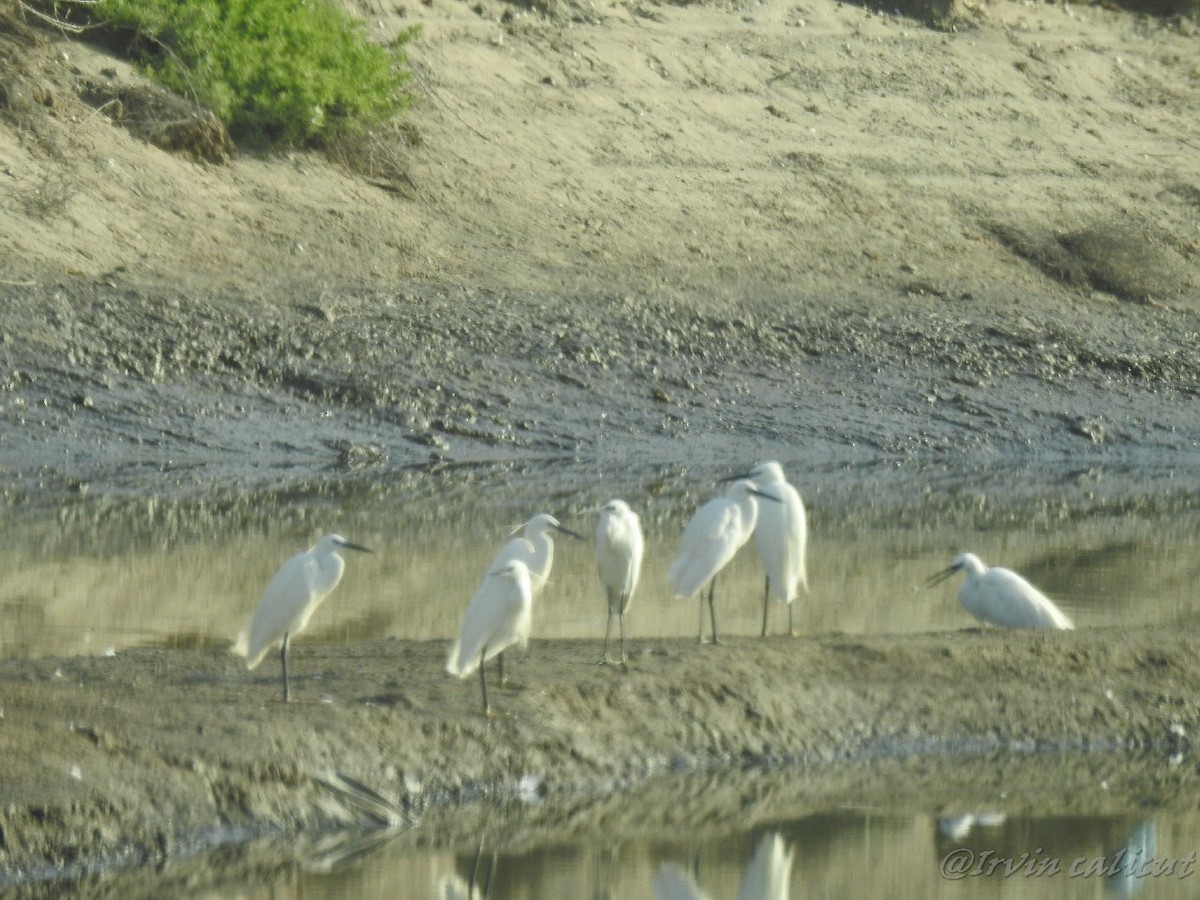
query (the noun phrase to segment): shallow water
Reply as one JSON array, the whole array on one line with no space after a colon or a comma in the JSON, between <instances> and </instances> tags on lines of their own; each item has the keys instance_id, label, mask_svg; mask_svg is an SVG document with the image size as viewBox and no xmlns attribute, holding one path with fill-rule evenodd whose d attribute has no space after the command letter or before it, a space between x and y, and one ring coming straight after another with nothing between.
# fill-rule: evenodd
<instances>
[{"instance_id":1,"label":"shallow water","mask_svg":"<svg viewBox=\"0 0 1200 900\"><path fill-rule=\"evenodd\" d=\"M650 833L615 839L598 834L512 845L511 836L483 825L470 846L442 845L421 826L356 854L371 839L352 835L294 848L285 861L276 843L222 850L151 873L117 873L101 879L111 895L152 896L158 891L186 897L229 896L343 900L404 897L413 900L490 897L494 900L650 900L823 898L963 898L996 897L1051 898L1180 898L1196 896L1200 817L1192 813L1145 812L1107 815L1008 815L982 807L973 813L881 812L859 807L838 809L739 828L735 819L709 821L670 834ZM764 871L771 871L788 893L754 891ZM672 879L684 881L704 894L672 894L665 884ZM776 864L764 865L776 843Z\"/></svg>"},{"instance_id":2,"label":"shallow water","mask_svg":"<svg viewBox=\"0 0 1200 900\"><path fill-rule=\"evenodd\" d=\"M558 467L550 490L539 496L543 473L531 468L502 467L469 472L412 473L390 478L368 477L252 496L219 493L188 501L70 497L54 508L12 504L0 511L0 657L112 653L134 646L230 642L247 618L276 566L329 530L374 548L374 555L349 554L343 583L317 613L299 643L385 636L450 640L487 564L515 526L536 512L549 511L588 537L583 543L559 536L551 581L535 609L533 638L602 636L605 612L591 551L592 507L620 494L641 514L647 545L642 580L627 622L630 638L695 634L697 606L672 599L665 577L687 517L718 488L719 472L607 473L580 471ZM1139 481L1100 470L961 471L881 465L865 468L831 468L797 481L806 496L810 521L809 592L795 607L795 626L807 632L896 633L960 629L976 624L957 604L955 581L929 590L925 581L959 552L970 549L989 563L1015 568L1055 599L1079 626L1181 622L1194 616L1200 508L1193 480L1153 471ZM755 635L761 624L762 575L749 545L720 576L718 608L723 632ZM786 628L784 608L771 605L772 629Z\"/></svg>"},{"instance_id":3,"label":"shallow water","mask_svg":"<svg viewBox=\"0 0 1200 900\"><path fill-rule=\"evenodd\" d=\"M397 896L443 899L450 883L463 891L474 882L483 898L670 898L675 896L654 885L665 869L679 869L710 898L734 898L751 879L756 848L778 834L792 863L778 868L793 897L878 897L899 898L1019 896L1028 898L1113 897L1175 898L1196 896L1196 854L1200 843L1200 820L1194 816L1032 817L1011 818L981 810L970 824L965 816L895 815L841 810L694 841L656 837L629 843L556 844L513 853L492 853L484 837L481 854L413 854L386 848L333 874L298 872L290 896L342 898ZM753 893L750 897L775 898L783 894Z\"/></svg>"}]
</instances>

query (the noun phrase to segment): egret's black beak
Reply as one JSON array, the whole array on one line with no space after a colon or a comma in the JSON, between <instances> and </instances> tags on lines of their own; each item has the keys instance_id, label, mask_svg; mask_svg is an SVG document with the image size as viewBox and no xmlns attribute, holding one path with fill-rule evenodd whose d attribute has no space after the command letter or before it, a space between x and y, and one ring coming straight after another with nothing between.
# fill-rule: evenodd
<instances>
[{"instance_id":1,"label":"egret's black beak","mask_svg":"<svg viewBox=\"0 0 1200 900\"><path fill-rule=\"evenodd\" d=\"M579 540L586 540L583 536L561 525L554 526L555 530Z\"/></svg>"},{"instance_id":2,"label":"egret's black beak","mask_svg":"<svg viewBox=\"0 0 1200 900\"><path fill-rule=\"evenodd\" d=\"M744 472L746 473L735 474L718 479L718 483L726 483L741 480L753 480L753 475L749 472Z\"/></svg>"},{"instance_id":3,"label":"egret's black beak","mask_svg":"<svg viewBox=\"0 0 1200 900\"><path fill-rule=\"evenodd\" d=\"M927 587L932 587L940 583L958 572L959 568L955 566L950 566L930 577L927 582Z\"/></svg>"},{"instance_id":4,"label":"egret's black beak","mask_svg":"<svg viewBox=\"0 0 1200 900\"><path fill-rule=\"evenodd\" d=\"M373 553L373 551L364 546L347 541L343 541L339 546L339 549L347 549L367 553Z\"/></svg>"},{"instance_id":5,"label":"egret's black beak","mask_svg":"<svg viewBox=\"0 0 1200 900\"><path fill-rule=\"evenodd\" d=\"M750 494L778 503L782 503L783 501L777 497L754 488L749 489Z\"/></svg>"}]
</instances>

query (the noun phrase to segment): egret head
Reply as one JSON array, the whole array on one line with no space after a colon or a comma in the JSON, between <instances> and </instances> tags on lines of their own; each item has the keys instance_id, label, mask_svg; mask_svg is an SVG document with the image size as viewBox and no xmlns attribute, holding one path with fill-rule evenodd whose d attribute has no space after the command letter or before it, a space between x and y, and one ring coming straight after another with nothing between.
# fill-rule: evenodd
<instances>
[{"instance_id":1,"label":"egret head","mask_svg":"<svg viewBox=\"0 0 1200 900\"><path fill-rule=\"evenodd\" d=\"M786 480L782 467L777 461L764 461L756 464L750 471L749 477L757 484L770 484L782 482Z\"/></svg>"},{"instance_id":2,"label":"egret head","mask_svg":"<svg viewBox=\"0 0 1200 900\"><path fill-rule=\"evenodd\" d=\"M783 503L780 499L770 494L759 490L752 481L741 479L734 482L724 495L731 500L738 502L749 496L760 498L776 503Z\"/></svg>"},{"instance_id":3,"label":"egret head","mask_svg":"<svg viewBox=\"0 0 1200 900\"><path fill-rule=\"evenodd\" d=\"M543 513L536 515L526 522L519 530L523 529L526 537L530 537L550 531L556 531L570 536L577 539L584 540L582 536L564 526L552 515Z\"/></svg>"},{"instance_id":4,"label":"egret head","mask_svg":"<svg viewBox=\"0 0 1200 900\"><path fill-rule=\"evenodd\" d=\"M933 575L928 582L928 586L933 586L940 583L953 575L965 570L969 573L975 573L984 571L985 567L977 556L971 553L963 553L956 557L947 568Z\"/></svg>"},{"instance_id":5,"label":"egret head","mask_svg":"<svg viewBox=\"0 0 1200 900\"><path fill-rule=\"evenodd\" d=\"M329 534L320 539L313 549L319 552L337 552L343 550L352 550L367 553L372 553L371 549L349 541L337 534Z\"/></svg>"},{"instance_id":6,"label":"egret head","mask_svg":"<svg viewBox=\"0 0 1200 900\"><path fill-rule=\"evenodd\" d=\"M721 482L728 482L740 480L749 480L762 485L784 482L786 479L781 465L775 461L762 461L757 463L747 471L720 479Z\"/></svg>"},{"instance_id":7,"label":"egret head","mask_svg":"<svg viewBox=\"0 0 1200 900\"><path fill-rule=\"evenodd\" d=\"M632 511L625 501L618 499L612 499L602 505L586 511L606 515L622 517L630 515Z\"/></svg>"}]
</instances>

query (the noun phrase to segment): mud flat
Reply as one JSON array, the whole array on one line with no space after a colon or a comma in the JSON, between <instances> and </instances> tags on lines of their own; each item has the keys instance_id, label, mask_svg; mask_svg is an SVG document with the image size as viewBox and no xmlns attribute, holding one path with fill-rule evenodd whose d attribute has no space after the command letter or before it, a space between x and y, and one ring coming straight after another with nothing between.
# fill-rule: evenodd
<instances>
[{"instance_id":1,"label":"mud flat","mask_svg":"<svg viewBox=\"0 0 1200 900\"><path fill-rule=\"evenodd\" d=\"M698 647L690 640L646 641L627 672L594 665L600 646L592 641L538 641L513 665L523 689L497 692L498 718L482 718L476 685L447 678L442 671L445 642L402 642L305 648L291 706L279 702L277 672L246 673L225 650L132 650L108 657L8 661L0 665L4 702L5 806L1 822L5 881L155 860L257 835L330 829L370 821L358 807L314 776L341 773L369 785L410 816L471 800L503 801L531 791L547 799L550 819L556 798L599 798L672 774L789 767L795 794L766 800L752 815L830 801L840 790L881 803L961 804L961 785L926 794L940 764L952 769L956 757L1046 755L1086 773L1116 751L1142 756L1105 790L1081 793L1030 786L1018 762L999 763L971 789L983 803L1006 793L1008 811L1092 812L1190 803L1199 773L1189 751L1200 717L1194 698L1200 683L1191 635L1172 629L1100 629L1070 633L959 632L903 637L730 638L723 646ZM905 772L900 760L926 757Z\"/></svg>"}]
</instances>

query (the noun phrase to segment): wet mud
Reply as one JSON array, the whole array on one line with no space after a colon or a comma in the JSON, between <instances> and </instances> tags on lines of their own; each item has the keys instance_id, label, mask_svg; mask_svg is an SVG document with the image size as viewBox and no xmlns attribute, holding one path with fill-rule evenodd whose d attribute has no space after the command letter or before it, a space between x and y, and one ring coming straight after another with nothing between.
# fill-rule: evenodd
<instances>
[{"instance_id":1,"label":"wet mud","mask_svg":"<svg viewBox=\"0 0 1200 900\"><path fill-rule=\"evenodd\" d=\"M225 649L129 650L110 657L7 661L0 666L5 706L6 805L2 825L6 882L86 875L262 836L378 826L387 817L331 783L339 776L370 787L399 821L414 821L459 804L486 801L493 818L505 807L535 835L607 818L605 797L685 774L733 773L727 786L661 809L664 828L747 790L756 817L788 808L817 808L841 791L882 803L962 804L949 783L922 797L943 759L991 759L992 774L971 789L981 802L1004 795L1008 812L1060 807L1096 814L1136 803L1185 803L1200 773L1189 753L1200 719L1194 700L1200 679L1189 636L1174 630L1125 628L1047 634L981 631L895 637L728 638L723 645L699 647L687 639L643 641L627 670L597 666L599 641L538 641L509 664L519 688L494 691L495 717L480 715L478 685L444 676L444 642L389 641L340 647L308 646L293 659L294 703L280 702L278 673L271 665L249 674ZM1091 777L1114 753L1138 759L1098 795L1032 787L1011 757L1048 756ZM784 797L735 785L780 770L793 772ZM545 800L538 813L517 801Z\"/></svg>"}]
</instances>

